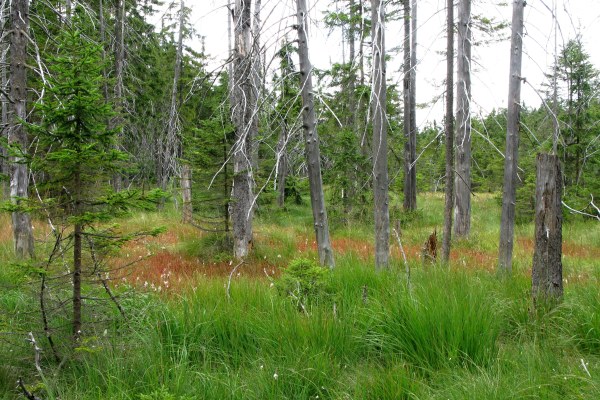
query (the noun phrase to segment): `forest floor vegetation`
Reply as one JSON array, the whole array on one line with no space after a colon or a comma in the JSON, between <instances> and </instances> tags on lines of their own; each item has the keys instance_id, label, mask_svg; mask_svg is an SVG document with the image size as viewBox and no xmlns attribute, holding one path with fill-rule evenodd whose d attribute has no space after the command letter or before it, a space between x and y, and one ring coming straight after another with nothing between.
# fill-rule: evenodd
<instances>
[{"instance_id":1,"label":"forest floor vegetation","mask_svg":"<svg viewBox=\"0 0 600 400\"><path fill-rule=\"evenodd\" d=\"M513 275L504 280L495 275L500 211L493 195L479 194L473 198L472 236L453 243L450 267L422 264L421 245L435 229L441 244L443 196L434 194L419 196L420 210L409 218L392 207L391 221L400 220L402 242L412 273L409 287L398 242L392 241L390 270L376 274L373 257L373 227L357 220L346 226L334 226L331 233L337 268L331 271L316 266L317 256L309 206L292 204L284 210L264 204L257 211L254 243L249 257L242 265L231 259L231 243L225 235L202 233L192 226L181 224L177 210L159 213L137 212L121 223L128 230L145 230L162 225L168 229L161 235L132 241L110 260L115 265L132 265L116 272L111 282L126 316L116 313L100 316L94 308L87 309L84 343L60 363L55 361L45 339L36 295L39 277L12 259L9 219L2 215L0 235L0 380L0 399L24 398L16 383L21 376L28 390L42 399L117 399L146 400L247 399L600 399L600 231L596 222L568 216L563 227L564 300L551 311L534 311L530 297L533 224L517 225ZM31 331L41 349L41 358L36 369L35 350L27 340ZM54 341L66 340L67 334L56 328ZM36 232L42 240L43 221Z\"/></svg>"}]
</instances>

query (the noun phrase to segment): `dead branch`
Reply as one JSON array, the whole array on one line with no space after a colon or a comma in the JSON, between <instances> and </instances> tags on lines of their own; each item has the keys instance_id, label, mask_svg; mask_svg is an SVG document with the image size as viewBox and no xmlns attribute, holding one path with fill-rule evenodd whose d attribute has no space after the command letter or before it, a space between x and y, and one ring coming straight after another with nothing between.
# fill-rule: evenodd
<instances>
[{"instance_id":1,"label":"dead branch","mask_svg":"<svg viewBox=\"0 0 600 400\"><path fill-rule=\"evenodd\" d=\"M226 293L228 300L231 298L230 293L230 289L232 277L236 270L243 264L244 264L244 261L240 261L232 270L229 275L226 291Z\"/></svg>"}]
</instances>

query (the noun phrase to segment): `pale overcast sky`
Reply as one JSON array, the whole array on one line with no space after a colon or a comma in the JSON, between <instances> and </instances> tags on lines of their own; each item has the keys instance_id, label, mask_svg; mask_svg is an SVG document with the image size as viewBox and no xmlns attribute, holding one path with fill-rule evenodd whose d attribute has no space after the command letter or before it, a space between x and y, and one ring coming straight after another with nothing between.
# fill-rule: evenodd
<instances>
[{"instance_id":1,"label":"pale overcast sky","mask_svg":"<svg viewBox=\"0 0 600 400\"><path fill-rule=\"evenodd\" d=\"M558 38L559 47L578 33L582 35L584 46L596 67L600 69L600 47L597 42L600 37L600 2L595 0L528 0L525 14L525 27L523 73L529 83L522 88L522 99L526 105L537 106L540 102L537 92L554 60L554 22L550 11L556 3L559 29ZM445 50L445 0L418 0L418 38L417 103L430 103L441 95L446 66L443 54ZM509 46L508 39L473 48L474 64L473 89L474 113L486 114L493 109L506 107L508 86ZM187 0L186 5L193 10L192 22L199 33L206 37L206 49L213 59L211 66L217 66L227 58L227 0ZM325 69L333 62L341 62L343 55L340 32L330 33L322 22L325 9L336 10L336 1L308 0L312 20L310 28L311 40L309 44L312 64L319 68ZM294 0L262 0L263 33L261 39L271 56L286 33L294 40L296 33L290 28L296 21ZM473 13L498 21L511 21L512 0L473 0ZM386 49L401 48L403 34L400 22L392 22L386 28ZM440 123L443 112L442 99L436 103L417 111L420 124L437 119ZM401 82L402 76L400 72L402 57L401 52L396 52L388 66L388 79L393 82ZM474 41L490 39L475 31ZM507 29L503 36L508 37L510 33Z\"/></svg>"}]
</instances>

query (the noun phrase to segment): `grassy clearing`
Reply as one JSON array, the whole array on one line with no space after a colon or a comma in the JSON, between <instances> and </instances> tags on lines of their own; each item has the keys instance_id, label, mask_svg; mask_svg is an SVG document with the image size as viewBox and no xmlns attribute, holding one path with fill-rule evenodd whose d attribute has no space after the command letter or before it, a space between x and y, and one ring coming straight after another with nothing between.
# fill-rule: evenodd
<instances>
[{"instance_id":1,"label":"grassy clearing","mask_svg":"<svg viewBox=\"0 0 600 400\"><path fill-rule=\"evenodd\" d=\"M474 205L474 233L470 239L456 243L451 270L421 267L417 249L434 228L441 230L441 197L431 195L420 199L424 211L403 222L403 238L413 270L412 290L408 291L397 248L392 249L395 263L389 272L376 274L372 267L370 226L342 227L333 232L338 268L324 275L326 294L315 294L303 309L278 288L279 275L292 258L316 258L308 208L293 205L287 212L262 209L256 229L257 240L252 257L233 278L228 298L226 288L232 266L222 243L179 224L177 215L138 214L123 225L142 228L165 224L170 230L160 238L136 244L114 261L119 262L148 252L156 255L143 261L117 290L134 292L123 300L128 322L113 318L92 334L86 346L59 368L53 361L40 329L35 300L35 276L24 274L16 267L7 266L0 271L0 358L9 362L0 363L0 399L19 399L14 381L21 375L44 399L136 399L140 400L235 399L563 399L600 398L600 295L597 289L600 270L598 235L586 222L569 222L565 227L565 276L567 280L564 303L547 314L532 313L529 300L530 226L519 227L514 278L506 281L498 280L493 273L497 239L498 209L492 196L477 196ZM44 377L35 372L32 349L24 340L27 331L34 330L44 348L42 364ZM153 282L155 290L144 290L144 281Z\"/></svg>"}]
</instances>

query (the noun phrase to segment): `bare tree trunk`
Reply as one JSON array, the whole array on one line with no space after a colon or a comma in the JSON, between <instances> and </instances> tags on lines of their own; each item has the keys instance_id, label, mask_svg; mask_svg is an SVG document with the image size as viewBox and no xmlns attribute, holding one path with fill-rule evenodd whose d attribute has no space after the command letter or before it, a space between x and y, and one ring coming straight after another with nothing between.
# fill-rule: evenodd
<instances>
[{"instance_id":1,"label":"bare tree trunk","mask_svg":"<svg viewBox=\"0 0 600 400\"><path fill-rule=\"evenodd\" d=\"M453 0L447 0L447 48L446 52L447 62L446 91L445 137L446 161L445 197L444 220L444 229L442 247L442 262L448 264L451 244L453 201L454 177L454 114L453 110L454 96L453 97L454 86L454 8Z\"/></svg>"},{"instance_id":2,"label":"bare tree trunk","mask_svg":"<svg viewBox=\"0 0 600 400\"><path fill-rule=\"evenodd\" d=\"M102 49L102 60L104 64L107 60L106 49L106 24L104 12L104 0L99 0L99 12L98 10L99 18L99 23L100 37ZM108 75L105 67L104 66L102 71L104 79L103 82L103 94L105 102L108 103L109 101L108 79Z\"/></svg>"},{"instance_id":3,"label":"bare tree trunk","mask_svg":"<svg viewBox=\"0 0 600 400\"><path fill-rule=\"evenodd\" d=\"M166 129L166 137L161 156L162 158L162 164L160 180L160 186L162 190L167 190L169 182L172 176L176 176L178 168L177 161L180 154L180 137L179 110L178 97L182 66L183 49L184 11L185 5L183 0L180 3L178 40L177 45L177 50L174 68L174 73L169 113Z\"/></svg>"},{"instance_id":4,"label":"bare tree trunk","mask_svg":"<svg viewBox=\"0 0 600 400\"><path fill-rule=\"evenodd\" d=\"M321 172L320 159L319 137L316 127L316 117L314 107L312 76L312 66L309 60L307 34L308 18L306 0L297 0L297 15L298 45L303 107L302 112L305 147L314 225L320 264L334 268L334 261L333 250L330 242L328 222L325 204Z\"/></svg>"},{"instance_id":5,"label":"bare tree trunk","mask_svg":"<svg viewBox=\"0 0 600 400\"><path fill-rule=\"evenodd\" d=\"M109 128L112 129L122 124L124 82L123 80L125 57L125 46L124 42L125 30L125 0L117 0L116 5L115 38L115 76L116 80L114 89L115 115L110 124ZM123 188L121 173L115 173L113 177L113 186L115 191L119 191ZM120 141L120 137L116 140Z\"/></svg>"},{"instance_id":6,"label":"bare tree trunk","mask_svg":"<svg viewBox=\"0 0 600 400\"><path fill-rule=\"evenodd\" d=\"M417 0L412 0L411 11L411 35L410 80L410 89L409 93L410 97L410 152L411 167L410 171L412 188L411 187L412 196L411 200L416 211L417 205L417 180L416 169L417 147L417 134L416 107L416 79L417 57Z\"/></svg>"},{"instance_id":7,"label":"bare tree trunk","mask_svg":"<svg viewBox=\"0 0 600 400\"><path fill-rule=\"evenodd\" d=\"M454 214L455 218L454 233L459 237L465 237L469 235L470 231L471 207L471 122L470 113L471 91L471 31L470 27L471 19L471 0L460 0L459 6L457 66L458 73L457 86L457 124L456 139L457 143L455 189L455 203Z\"/></svg>"},{"instance_id":8,"label":"bare tree trunk","mask_svg":"<svg viewBox=\"0 0 600 400\"><path fill-rule=\"evenodd\" d=\"M261 0L255 0L253 19L252 62L253 62L252 71L254 98L258 101L262 85L262 64L260 55L261 53L260 34L261 30ZM259 147L259 143L254 139L251 143L251 150L253 171L256 171L258 167ZM256 108L253 113L252 126L252 131L255 133L254 138L256 139L258 132L258 111Z\"/></svg>"},{"instance_id":9,"label":"bare tree trunk","mask_svg":"<svg viewBox=\"0 0 600 400\"><path fill-rule=\"evenodd\" d=\"M74 226L73 241L73 295L72 299L73 309L72 332L74 342L76 347L81 334L82 320L82 296L81 292L82 278L82 234L83 229L81 221L77 221ZM75 188L74 211L73 213L76 218L81 218L81 175L78 166L74 172Z\"/></svg>"},{"instance_id":10,"label":"bare tree trunk","mask_svg":"<svg viewBox=\"0 0 600 400\"><path fill-rule=\"evenodd\" d=\"M236 0L234 12L234 64L233 71L234 75L232 91L232 118L236 131L236 140L233 153L234 166L232 215L234 246L234 257L241 259L247 256L252 233L252 210L253 194L251 153L253 137L253 121L256 103L252 70L254 64L252 60L251 23L251 0Z\"/></svg>"},{"instance_id":11,"label":"bare tree trunk","mask_svg":"<svg viewBox=\"0 0 600 400\"><path fill-rule=\"evenodd\" d=\"M9 100L6 94L9 91L8 86L8 73L7 75L9 46L6 36L0 39L0 82L2 91L0 95L1 105L1 137L7 137L9 122L9 110L8 108ZM9 0L3 0L0 4L0 32L7 32L9 17ZM8 151L4 146L0 146L0 174L9 176L9 165L7 162ZM0 198L5 199L10 199L10 186L2 179Z\"/></svg>"},{"instance_id":12,"label":"bare tree trunk","mask_svg":"<svg viewBox=\"0 0 600 400\"><path fill-rule=\"evenodd\" d=\"M513 0L513 6L510 67L508 103L507 107L507 127L502 207L500 235L498 269L502 273L510 273L512 269L512 259L514 240L515 209L518 160L518 152L521 103L520 105L522 52L522 42L524 22L524 14L525 0Z\"/></svg>"},{"instance_id":13,"label":"bare tree trunk","mask_svg":"<svg viewBox=\"0 0 600 400\"><path fill-rule=\"evenodd\" d=\"M349 71L346 88L347 96L348 100L347 125L353 132L353 137L356 137L360 144L361 139L357 123L358 119L356 116L357 112L356 95L356 85L355 60L356 56L355 41L356 24L355 23L355 9L356 7L355 0L350 0L349 5L349 13L350 19L347 37L349 46ZM353 200L356 194L357 166L346 169L346 180L348 183L347 187L343 188L343 200L344 212L347 217L343 219L347 222L352 212Z\"/></svg>"},{"instance_id":14,"label":"bare tree trunk","mask_svg":"<svg viewBox=\"0 0 600 400\"><path fill-rule=\"evenodd\" d=\"M9 144L19 146L21 151L26 154L28 150L28 139L27 134L19 120L25 120L27 116L26 104L27 98L27 46L29 23L29 0L14 0L12 4L11 17L12 30L11 41L11 52L10 75L11 85L10 126L8 136ZM34 245L30 214L20 211L16 211L11 214L16 257L34 256ZM21 156L10 156L10 194L12 202L17 205L21 205L22 199L28 199L29 171Z\"/></svg>"},{"instance_id":15,"label":"bare tree trunk","mask_svg":"<svg viewBox=\"0 0 600 400\"><path fill-rule=\"evenodd\" d=\"M262 0L255 0L253 19L253 30L251 64L252 62L252 79L253 105L251 117L250 134L248 143L251 160L251 175L252 177L258 172L259 160L259 150L258 133L259 129L258 100L261 94L263 85L263 81L260 36L261 30L261 14ZM255 211L257 207L257 203L251 198L250 220L253 220ZM252 242L253 232L253 225L248 223L247 238L248 243ZM256 188L256 184L254 179L250 179L250 184L252 185L251 192L255 194Z\"/></svg>"},{"instance_id":16,"label":"bare tree trunk","mask_svg":"<svg viewBox=\"0 0 600 400\"><path fill-rule=\"evenodd\" d=\"M184 223L188 223L192 222L193 218L192 193L192 171L189 164L183 164L181 170L182 205L182 219Z\"/></svg>"},{"instance_id":17,"label":"bare tree trunk","mask_svg":"<svg viewBox=\"0 0 600 400\"><path fill-rule=\"evenodd\" d=\"M374 180L373 184L374 192L375 243L375 261L376 269L380 270L388 267L389 259L389 237L390 233L389 222L388 176L387 153L387 129L386 106L387 102L386 85L385 40L385 3L380 0L371 0L372 16L373 65L372 113L373 123L373 168Z\"/></svg>"},{"instance_id":18,"label":"bare tree trunk","mask_svg":"<svg viewBox=\"0 0 600 400\"><path fill-rule=\"evenodd\" d=\"M285 120L283 120L278 142L277 149L277 163L278 161L277 170L277 186L278 194L277 203L280 208L284 207L285 203L285 187L288 169L288 164L286 146L288 138L288 134L287 125Z\"/></svg>"},{"instance_id":19,"label":"bare tree trunk","mask_svg":"<svg viewBox=\"0 0 600 400\"><path fill-rule=\"evenodd\" d=\"M404 53L403 72L404 74L403 83L404 120L403 124L405 140L405 146L404 151L405 155L404 166L404 201L403 206L405 210L416 210L416 171L414 163L416 156L416 149L412 147L416 142L416 132L412 130L416 123L412 121L413 114L411 102L415 100L412 91L412 67L411 38L411 19L410 0L404 0Z\"/></svg>"},{"instance_id":20,"label":"bare tree trunk","mask_svg":"<svg viewBox=\"0 0 600 400\"><path fill-rule=\"evenodd\" d=\"M562 176L559 158L558 155L538 154L537 161L535 221L535 241L532 274L532 295L535 304L548 302L552 303L560 299L563 294L562 267Z\"/></svg>"}]
</instances>

